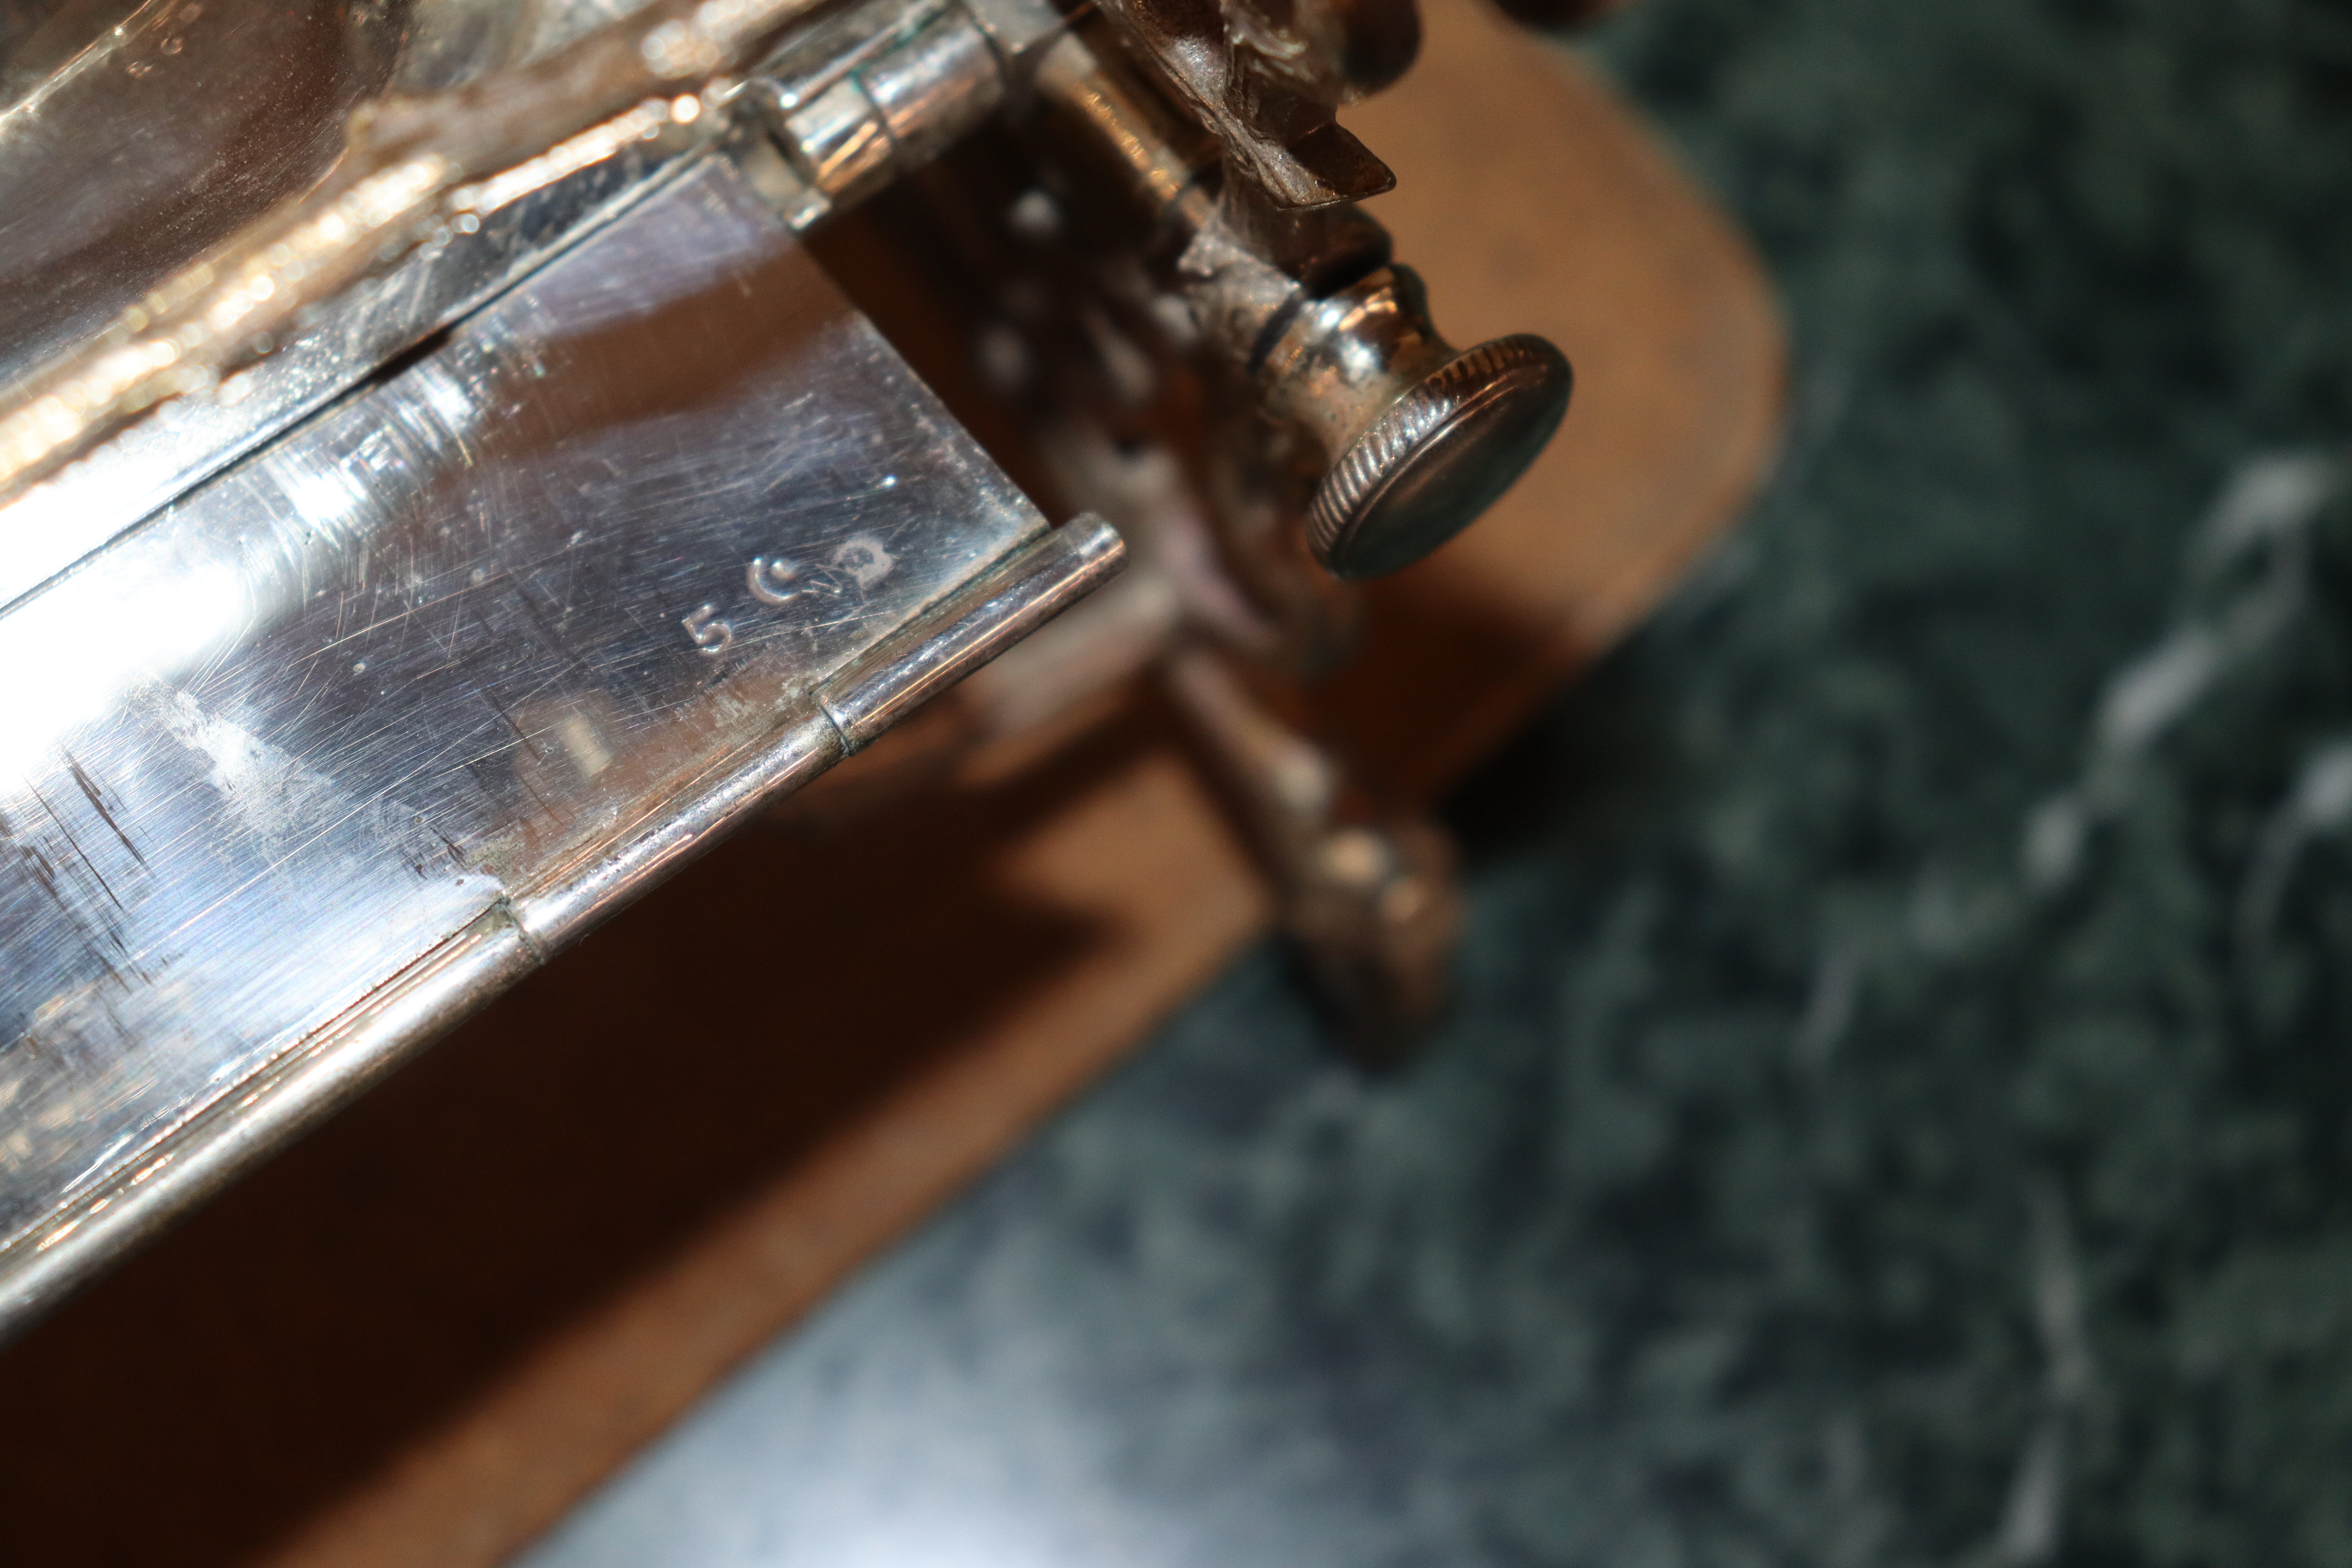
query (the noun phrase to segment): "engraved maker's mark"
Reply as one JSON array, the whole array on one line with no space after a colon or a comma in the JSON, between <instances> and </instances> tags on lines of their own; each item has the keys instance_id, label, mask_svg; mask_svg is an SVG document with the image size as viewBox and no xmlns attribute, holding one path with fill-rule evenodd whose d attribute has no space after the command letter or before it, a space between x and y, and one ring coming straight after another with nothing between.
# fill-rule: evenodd
<instances>
[{"instance_id":1,"label":"engraved maker's mark","mask_svg":"<svg viewBox=\"0 0 2352 1568\"><path fill-rule=\"evenodd\" d=\"M823 563L812 567L788 557L753 556L745 566L744 580L749 594L761 605L779 608L808 596L838 598L852 591L862 597L887 577L898 562L878 537L868 532L850 536L833 550ZM721 616L718 604L706 602L678 622L694 646L705 658L719 658L730 651L736 636L732 622Z\"/></svg>"},{"instance_id":2,"label":"engraved maker's mark","mask_svg":"<svg viewBox=\"0 0 2352 1568\"><path fill-rule=\"evenodd\" d=\"M706 657L716 658L727 653L733 644L734 632L730 623L719 617L716 605L706 603L682 619L680 624L696 647Z\"/></svg>"},{"instance_id":3,"label":"engraved maker's mark","mask_svg":"<svg viewBox=\"0 0 2352 1568\"><path fill-rule=\"evenodd\" d=\"M854 580L861 593L869 591L886 578L895 567L896 562L879 539L871 534L862 533L852 536L836 548L830 558L831 563Z\"/></svg>"},{"instance_id":4,"label":"engraved maker's mark","mask_svg":"<svg viewBox=\"0 0 2352 1568\"><path fill-rule=\"evenodd\" d=\"M746 569L747 586L755 599L769 605L781 606L814 590L814 585L802 580L800 569L794 562L783 559L772 561L762 556L752 558Z\"/></svg>"}]
</instances>

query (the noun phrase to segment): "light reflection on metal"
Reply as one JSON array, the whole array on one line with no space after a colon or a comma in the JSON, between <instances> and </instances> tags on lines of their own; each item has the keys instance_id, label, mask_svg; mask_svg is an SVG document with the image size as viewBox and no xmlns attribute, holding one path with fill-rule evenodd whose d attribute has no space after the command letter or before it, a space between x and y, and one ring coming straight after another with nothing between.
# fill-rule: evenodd
<instances>
[{"instance_id":1,"label":"light reflection on metal","mask_svg":"<svg viewBox=\"0 0 2352 1568\"><path fill-rule=\"evenodd\" d=\"M220 247L160 281L100 333L83 338L24 387L0 392L0 498L19 493L159 403L209 388L236 365L268 355L302 325L305 312L391 260L433 239L444 219L478 216L674 122L669 108L681 89L700 92L718 71L751 65L784 30L819 8L824 0L653 0L647 6L570 43L548 58L451 90L375 100L351 115L342 154L321 183L248 224ZM488 177L486 188L460 184Z\"/></svg>"},{"instance_id":2,"label":"light reflection on metal","mask_svg":"<svg viewBox=\"0 0 2352 1568\"><path fill-rule=\"evenodd\" d=\"M1296 203L1244 178L1252 144L1202 135L1126 53L1175 13L1131 4L1076 23L1037 0L657 0L600 34L582 18L635 0L554 0L525 20L487 0L490 47L390 7L402 60L323 73L321 124L370 97L345 163L256 227L223 218L195 251L126 245L161 176L121 195L92 254L135 258L41 334L0 333L0 478L50 475L0 504L0 669L37 672L0 703L0 1328L730 826L871 739L1116 568L1118 536L1085 521L1053 533L791 244L790 234L903 176L983 122L1002 118L1040 164L1002 246L977 207L942 228L1009 286L1073 285L1028 326L1018 373L1071 427L1039 443L1075 501L1135 519L1149 570L964 697L982 733L1006 733L1155 665L1234 782L1286 915L1337 997L1383 1027L1427 1014L1447 942L1446 866L1429 836L1357 819L1337 764L1250 707L1222 660L1293 674L1328 666L1352 625L1342 578L1399 566L1468 520L1558 420L1566 365L1541 345L1447 348L1375 223L1328 203L1376 174L1335 134L1291 146ZM1139 410L1171 370L1209 388L1150 486L1108 482L1067 458L1113 434L1097 404ZM73 273L82 253L16 223L0 202L0 281ZM1152 237L1115 268L1055 249L1064 202ZM105 187L91 155L68 150L47 179L16 180L57 206ZM243 83L193 120L282 110L286 89ZM145 401L205 387L58 469L55 464ZM308 186L322 165L292 159L247 213ZM105 120L88 104L52 148L80 149ZM0 294L0 329L58 312ZM959 202L952 180L917 183L922 204ZM61 342L85 351L62 371L40 366ZM1303 486L1318 455L1328 468L1311 509Z\"/></svg>"},{"instance_id":3,"label":"light reflection on metal","mask_svg":"<svg viewBox=\"0 0 2352 1568\"><path fill-rule=\"evenodd\" d=\"M520 198L438 247L419 252L382 279L348 290L304 333L275 355L225 383L213 397L177 402L0 509L0 606L15 601L278 430L356 384L389 356L467 310L642 198L679 162L677 150L642 142L624 153ZM434 381L400 411L409 420L434 419L456 436L477 411L462 389ZM590 302L601 318L625 318L635 307L625 289Z\"/></svg>"},{"instance_id":4,"label":"light reflection on metal","mask_svg":"<svg viewBox=\"0 0 2352 1568\"><path fill-rule=\"evenodd\" d=\"M810 262L735 161L709 157L466 321L427 355L253 455L0 613L0 668L37 673L0 694L0 1321L20 1317L168 1211L202 1192L774 795L817 773L1116 568L1118 536L1085 521L1054 532ZM746 565L761 558L824 563L840 592L776 604L747 591ZM712 644L681 624L707 608Z\"/></svg>"},{"instance_id":5,"label":"light reflection on metal","mask_svg":"<svg viewBox=\"0 0 2352 1568\"><path fill-rule=\"evenodd\" d=\"M104 384L70 385L0 416L0 444L14 428L36 468L52 439L71 441L100 404L121 403L142 375L172 401L63 469L8 499L0 482L0 527L15 538L0 560L0 605L5 605L285 425L352 385L384 360L475 305L635 200L724 131L726 117L685 94L648 100L501 174L447 191L448 223L381 278L360 279L306 312L298 330L279 331L269 356L215 384L220 367L150 333L94 367ZM995 0L969 8L920 0L854 8L787 52L760 102L801 101L820 83L835 89L872 156L857 192L827 178L840 174L830 150L776 128L807 186L778 163L773 177L794 195L780 205L793 226L805 226L887 177L909 171L987 118L1003 97L999 63L1024 58L1057 25L1051 10ZM232 334L263 302L282 302L280 262L299 271L294 249L248 258L247 282L214 301ZM149 310L172 290L216 283L201 267L188 270L123 318L143 332ZM40 373L0 342L0 385ZM614 290L598 309L627 310L627 293ZM692 139L660 134L668 127L692 127ZM211 387L208 396L173 395Z\"/></svg>"},{"instance_id":6,"label":"light reflection on metal","mask_svg":"<svg viewBox=\"0 0 2352 1568\"><path fill-rule=\"evenodd\" d=\"M477 184L461 187L452 195L450 205L456 213L476 216L494 213L530 194L609 158L634 142L652 140L669 123L690 124L698 118L698 99L684 95L672 101L651 98L625 113L568 139L541 154Z\"/></svg>"}]
</instances>

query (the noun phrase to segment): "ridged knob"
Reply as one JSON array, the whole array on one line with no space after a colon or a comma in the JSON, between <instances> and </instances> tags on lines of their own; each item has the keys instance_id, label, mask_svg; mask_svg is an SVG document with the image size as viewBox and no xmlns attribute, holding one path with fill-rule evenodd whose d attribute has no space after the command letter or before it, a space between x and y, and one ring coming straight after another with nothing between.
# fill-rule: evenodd
<instances>
[{"instance_id":1,"label":"ridged knob","mask_svg":"<svg viewBox=\"0 0 2352 1568\"><path fill-rule=\"evenodd\" d=\"M1320 437L1331 462L1307 510L1309 541L1319 560L1343 580L1382 576L1420 560L1475 521L1532 463L1560 423L1570 400L1573 375L1564 356L1543 338L1519 333L1456 352L1433 328L1418 279L1406 268L1390 268L1300 311L1285 331L1263 369L1270 410L1307 426Z\"/></svg>"}]
</instances>

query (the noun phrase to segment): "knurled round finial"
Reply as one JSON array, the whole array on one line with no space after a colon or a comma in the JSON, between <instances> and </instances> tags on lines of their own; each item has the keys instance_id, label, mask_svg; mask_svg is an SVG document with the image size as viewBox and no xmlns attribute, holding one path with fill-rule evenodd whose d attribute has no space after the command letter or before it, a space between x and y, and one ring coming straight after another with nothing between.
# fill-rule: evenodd
<instances>
[{"instance_id":1,"label":"knurled round finial","mask_svg":"<svg viewBox=\"0 0 2352 1568\"><path fill-rule=\"evenodd\" d=\"M1543 338L1516 333L1457 352L1431 323L1421 282L1409 268L1391 265L1303 307L1287 320L1257 370L1270 415L1305 429L1328 460L1307 514L1308 540L1318 559L1342 580L1381 576L1413 563L1467 527L1527 469L1560 424L1570 399L1573 375L1566 358Z\"/></svg>"},{"instance_id":2,"label":"knurled round finial","mask_svg":"<svg viewBox=\"0 0 2352 1568\"><path fill-rule=\"evenodd\" d=\"M1391 574L1423 558L1468 526L1510 487L1539 454L1565 416L1572 387L1571 367L1558 349L1539 336L1514 334L1475 346L1446 360L1402 392L1333 462L1311 500L1307 520L1310 543L1318 559L1341 579L1360 580Z\"/></svg>"}]
</instances>

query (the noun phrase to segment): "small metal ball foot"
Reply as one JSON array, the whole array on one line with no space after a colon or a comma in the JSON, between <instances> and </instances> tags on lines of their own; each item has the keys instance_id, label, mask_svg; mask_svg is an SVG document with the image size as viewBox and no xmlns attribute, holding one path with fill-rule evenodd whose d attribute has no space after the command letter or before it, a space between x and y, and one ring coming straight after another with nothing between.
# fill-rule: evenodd
<instances>
[{"instance_id":1,"label":"small metal ball foot","mask_svg":"<svg viewBox=\"0 0 2352 1568\"><path fill-rule=\"evenodd\" d=\"M1197 646L1176 653L1166 665L1166 687L1205 753L1251 848L1274 887L1280 925L1339 1028L1350 1055L1370 1067L1393 1066L1415 1054L1446 1008L1463 910L1453 844L1441 826L1426 820L1383 818L1370 813L1339 763L1257 700L1219 653Z\"/></svg>"}]
</instances>

